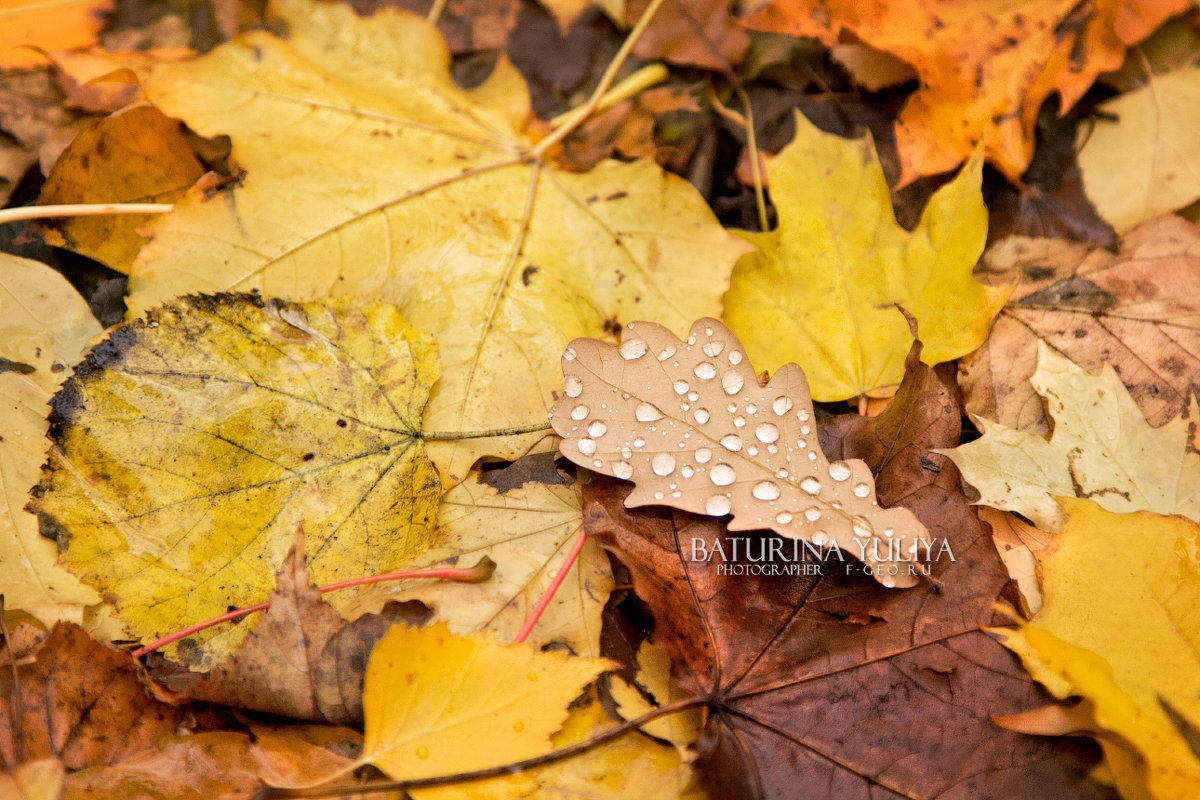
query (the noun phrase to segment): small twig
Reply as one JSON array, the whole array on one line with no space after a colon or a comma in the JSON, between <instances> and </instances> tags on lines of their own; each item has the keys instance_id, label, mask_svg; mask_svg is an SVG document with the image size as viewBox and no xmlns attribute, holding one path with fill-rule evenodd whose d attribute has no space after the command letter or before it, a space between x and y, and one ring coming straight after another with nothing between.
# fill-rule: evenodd
<instances>
[{"instance_id":1,"label":"small twig","mask_svg":"<svg viewBox=\"0 0 1200 800\"><path fill-rule=\"evenodd\" d=\"M613 84L617 74L638 40L644 33L653 17L665 0L652 0L608 66L588 101L570 114L567 119L536 146L531 152L531 156L540 160L548 150L555 146L586 120L596 109L604 96Z\"/></svg>"},{"instance_id":2,"label":"small twig","mask_svg":"<svg viewBox=\"0 0 1200 800\"><path fill-rule=\"evenodd\" d=\"M617 84L604 94L593 111L602 111L623 100L633 96L650 87L666 80L669 76L669 70L662 64L654 63L640 69ZM576 113L578 109L571 109L550 119L551 126L558 126L565 123Z\"/></svg>"},{"instance_id":3,"label":"small twig","mask_svg":"<svg viewBox=\"0 0 1200 800\"><path fill-rule=\"evenodd\" d=\"M738 85L736 92L746 111L746 124L747 148L749 155L759 222L762 232L767 232L769 226L762 179L752 106L746 92Z\"/></svg>"},{"instance_id":4,"label":"small twig","mask_svg":"<svg viewBox=\"0 0 1200 800\"><path fill-rule=\"evenodd\" d=\"M521 426L477 431L449 431L423 432L418 435L426 441L446 441L507 436L550 430L551 426L549 422Z\"/></svg>"},{"instance_id":5,"label":"small twig","mask_svg":"<svg viewBox=\"0 0 1200 800\"><path fill-rule=\"evenodd\" d=\"M485 556L472 568L452 568L400 571L361 577L317 587L317 592L322 594L339 589L379 582L410 579L438 579L469 583L478 583L490 577L496 564ZM240 608L169 634L132 652L133 658L139 658L202 630L269 608L270 602L266 601L252 606Z\"/></svg>"},{"instance_id":6,"label":"small twig","mask_svg":"<svg viewBox=\"0 0 1200 800\"><path fill-rule=\"evenodd\" d=\"M427 21L433 25L437 25L442 14L447 4L447 0L434 0L434 1L427 15Z\"/></svg>"},{"instance_id":7,"label":"small twig","mask_svg":"<svg viewBox=\"0 0 1200 800\"><path fill-rule=\"evenodd\" d=\"M170 204L127 204L112 203L108 204L84 204L27 206L0 210L0 224L33 219L118 214L154 214L170 212L174 206Z\"/></svg>"},{"instance_id":8,"label":"small twig","mask_svg":"<svg viewBox=\"0 0 1200 800\"><path fill-rule=\"evenodd\" d=\"M581 527L574 543L559 571L538 601L534 608L525 621L514 641L519 642L524 642L534 628L577 560L587 540L587 534Z\"/></svg>"},{"instance_id":9,"label":"small twig","mask_svg":"<svg viewBox=\"0 0 1200 800\"><path fill-rule=\"evenodd\" d=\"M455 774L416 779L322 787L291 789L268 787L256 794L256 799L277 798L321 798L345 795L363 794L380 791L395 791L472 782L497 777L503 777L575 756L639 728L643 725L664 716L708 704L711 699L707 696L688 698L662 706L595 736L587 741L545 754L509 764Z\"/></svg>"}]
</instances>

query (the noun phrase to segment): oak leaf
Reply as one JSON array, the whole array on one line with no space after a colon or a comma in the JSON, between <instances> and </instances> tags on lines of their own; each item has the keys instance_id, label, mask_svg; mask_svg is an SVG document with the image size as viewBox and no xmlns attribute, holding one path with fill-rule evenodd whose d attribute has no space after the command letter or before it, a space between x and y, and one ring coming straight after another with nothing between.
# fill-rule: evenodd
<instances>
[{"instance_id":1,"label":"oak leaf","mask_svg":"<svg viewBox=\"0 0 1200 800\"><path fill-rule=\"evenodd\" d=\"M729 530L772 530L783 536L857 555L884 585L906 587L918 583L916 565L927 557L931 543L925 527L905 508L879 508L871 471L859 460L827 462L818 443L811 399L804 373L794 364L787 364L761 387L741 344L729 329L713 318L696 321L685 343L656 323L639 322L626 325L619 349L593 339L573 340L562 359L566 395L552 408L551 423L563 440L559 452L581 466L638 484L626 500L627 506L666 505L719 518L732 513Z\"/></svg>"},{"instance_id":2,"label":"oak leaf","mask_svg":"<svg viewBox=\"0 0 1200 800\"><path fill-rule=\"evenodd\" d=\"M407 321L437 338L443 373L425 416L429 431L482 431L534 424L543 419L557 381L554 357L573 336L599 335L633 316L652 316L681 331L693 318L717 312L730 268L747 246L722 229L691 185L649 163L603 162L587 174L570 174L544 165L533 151L528 90L519 73L502 57L490 77L476 89L461 89L449 74L450 56L438 33L422 19L388 8L363 19L343 4L280 0L272 6L289 28L287 41L264 31L250 32L194 61L140 68L143 89L154 104L203 135L228 134L233 140L233 158L246 172L243 181L212 198L194 189L151 226L152 238L130 270L130 315L179 293L250 288L295 301L342 294L395 303ZM537 434L434 442L429 450L448 483L457 483L484 454L514 459L546 435Z\"/></svg>"},{"instance_id":3,"label":"oak leaf","mask_svg":"<svg viewBox=\"0 0 1200 800\"><path fill-rule=\"evenodd\" d=\"M915 231L907 232L895 220L888 189L870 137L853 142L821 131L797 113L795 138L767 165L772 198L780 219L775 232L742 235L761 249L738 260L725 299L724 321L745 341L750 360L767 369L794 360L807 372L816 400L831 401L864 395L900 383L905 356L915 338L897 304L917 318L927 364L941 363L972 351L986 339L992 319L1003 305L1008 290L980 285L970 275L986 240L987 217L980 192L981 160L975 159L931 198Z\"/></svg>"},{"instance_id":4,"label":"oak leaf","mask_svg":"<svg viewBox=\"0 0 1200 800\"><path fill-rule=\"evenodd\" d=\"M376 645L367 668L363 699L365 718L363 763L373 764L396 779L413 779L499 766L551 751L551 737L568 717L568 706L594 678L613 665L606 660L569 657L560 652L540 651L526 644L500 645L489 632L465 637L452 636L443 622L422 628L396 626Z\"/></svg>"},{"instance_id":5,"label":"oak leaf","mask_svg":"<svg viewBox=\"0 0 1200 800\"><path fill-rule=\"evenodd\" d=\"M488 581L473 583L415 581L400 585L382 584L363 589L348 615L375 610L390 600L419 601L432 609L432 622L446 622L451 632L459 636L490 629L502 643L512 642L534 607L557 576L583 523L578 486L563 481L555 471L551 453L529 455L505 468L474 474L444 495L439 506L437 531L430 549L403 565L403 569L434 568L462 565L486 556L496 564L496 571ZM614 583L607 557L595 542L588 541L526 641L540 648L553 642L565 645L575 654L590 657L600 656L601 615Z\"/></svg>"},{"instance_id":6,"label":"oak leaf","mask_svg":"<svg viewBox=\"0 0 1200 800\"><path fill-rule=\"evenodd\" d=\"M1183 415L1156 429L1150 426L1111 367L1107 367L1096 377L1040 342L1033 386L1046 403L1055 428L1048 438L1020 431L976 417L983 437L945 452L962 471L964 480L979 491L979 504L1020 513L1044 530L1057 531L1065 519L1056 497L1085 497L1115 514L1143 510L1200 519L1200 450L1196 436L1200 405L1193 394Z\"/></svg>"},{"instance_id":7,"label":"oak leaf","mask_svg":"<svg viewBox=\"0 0 1200 800\"><path fill-rule=\"evenodd\" d=\"M55 398L52 422L55 445L32 504L40 517L43 534L60 539L63 564L117 606L121 621L138 638L154 638L237 607L259 603L268 593L300 523L309 535L312 577L320 584L389 570L428 546L440 487L421 440L421 413L438 370L429 338L407 326L392 307L339 300L297 305L245 295L185 297L109 334ZM239 642L249 625L207 630L168 651L188 666L214 667ZM334 595L335 608L353 599Z\"/></svg>"},{"instance_id":8,"label":"oak leaf","mask_svg":"<svg viewBox=\"0 0 1200 800\"><path fill-rule=\"evenodd\" d=\"M1196 109L1200 106L1200 67L1188 67L1161 76L1149 75L1147 86L1123 94L1099 106L1077 156L1087 195L1100 215L1120 234L1146 221L1187 206L1200 196L1200 175L1195 168L1200 152L1194 133L1197 121Z\"/></svg>"},{"instance_id":9,"label":"oak leaf","mask_svg":"<svg viewBox=\"0 0 1200 800\"><path fill-rule=\"evenodd\" d=\"M29 490L36 484L48 444L46 414L50 398L69 373L66 369L81 359L90 340L102 331L84 300L59 273L44 264L0 253L0 407L4 411L0 416L0 581L8 610L26 610L49 626L60 619L81 622L83 606L99 603L99 595L57 564L57 547L39 535L36 516L24 510Z\"/></svg>"},{"instance_id":10,"label":"oak leaf","mask_svg":"<svg viewBox=\"0 0 1200 800\"><path fill-rule=\"evenodd\" d=\"M1200 234L1194 225L1168 214L1125 235L1118 253L1047 239L1011 238L991 248L984 258L984 271L990 280L1011 283L1017 275L1021 281L996 321L990 337L977 352L960 362L960 379L969 412L1030 433L1046 433L1049 429L1041 400L1029 382L1037 366L1037 342L1041 341L1091 373L1110 363L1130 391L1151 425L1158 426L1179 415L1186 406L1189 390L1200 374Z\"/></svg>"},{"instance_id":11,"label":"oak leaf","mask_svg":"<svg viewBox=\"0 0 1200 800\"><path fill-rule=\"evenodd\" d=\"M963 2L940 0L919 4L876 4L866 8L852 0L830 0L815 14L804 0L778 0L749 19L751 28L820 38L827 45L834 45L847 33L914 66L920 78L920 88L907 102L896 123L896 138L901 160L901 183L955 169L982 141L988 160L1015 183L1019 182L1034 150L1034 126L1041 103L1057 90L1063 112L1075 105L1100 73L1118 68L1128 47L1149 35L1163 21L1188 7L1182 0L1163 0L1134 4L1105 0L1083 10L1069 0L1015 4L999 8L986 0Z\"/></svg>"},{"instance_id":12,"label":"oak leaf","mask_svg":"<svg viewBox=\"0 0 1200 800\"><path fill-rule=\"evenodd\" d=\"M1168 712L1168 707L1193 726L1200 720L1200 570L1194 554L1200 541L1200 526L1189 520L1143 512L1125 515L1110 513L1088 500L1062 500L1068 522L1041 558L1046 604L1034 621L1016 629L994 629L1005 645L1018 654L1032 675L1058 698L1083 697L1073 708L1052 707L1001 719L1000 723L1018 730L1045 734L1086 732L1099 740L1116 785L1125 798L1180 798L1200 795L1200 761ZM1147 668L1146 656L1151 653L1158 664L1171 665L1169 669Z\"/></svg>"}]
</instances>

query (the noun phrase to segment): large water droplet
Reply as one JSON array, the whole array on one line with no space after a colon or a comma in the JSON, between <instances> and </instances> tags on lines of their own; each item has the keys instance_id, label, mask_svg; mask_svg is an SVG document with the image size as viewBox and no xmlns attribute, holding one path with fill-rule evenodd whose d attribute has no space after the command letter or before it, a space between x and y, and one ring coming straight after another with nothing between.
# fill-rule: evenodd
<instances>
[{"instance_id":1,"label":"large water droplet","mask_svg":"<svg viewBox=\"0 0 1200 800\"><path fill-rule=\"evenodd\" d=\"M804 409L802 409L797 412L798 419L802 422L808 421L810 418L810 412Z\"/></svg>"},{"instance_id":2,"label":"large water droplet","mask_svg":"<svg viewBox=\"0 0 1200 800\"><path fill-rule=\"evenodd\" d=\"M729 352L727 357L730 364L735 366L741 363L743 359L743 354L739 351L733 350Z\"/></svg>"},{"instance_id":3,"label":"large water droplet","mask_svg":"<svg viewBox=\"0 0 1200 800\"><path fill-rule=\"evenodd\" d=\"M706 424L711 418L708 410L703 408L698 408L693 414L695 421L699 424Z\"/></svg>"},{"instance_id":4,"label":"large water droplet","mask_svg":"<svg viewBox=\"0 0 1200 800\"><path fill-rule=\"evenodd\" d=\"M810 434L811 430L810 426L806 424L802 424L800 430L801 430L801 434L806 436Z\"/></svg>"},{"instance_id":5,"label":"large water droplet","mask_svg":"<svg viewBox=\"0 0 1200 800\"><path fill-rule=\"evenodd\" d=\"M813 495L819 494L821 490L821 485L814 477L807 477L800 484L801 489L807 493Z\"/></svg>"},{"instance_id":6,"label":"large water droplet","mask_svg":"<svg viewBox=\"0 0 1200 800\"><path fill-rule=\"evenodd\" d=\"M710 341L703 346L702 351L707 355L711 357L715 357L721 353L724 347L724 342L720 341Z\"/></svg>"},{"instance_id":7,"label":"large water droplet","mask_svg":"<svg viewBox=\"0 0 1200 800\"><path fill-rule=\"evenodd\" d=\"M808 455L809 460L814 460L814 462L817 458L816 452L809 452Z\"/></svg>"},{"instance_id":8,"label":"large water droplet","mask_svg":"<svg viewBox=\"0 0 1200 800\"><path fill-rule=\"evenodd\" d=\"M720 444L727 449L734 452L740 451L743 443L740 437L734 434L728 434L720 439Z\"/></svg>"},{"instance_id":9,"label":"large water droplet","mask_svg":"<svg viewBox=\"0 0 1200 800\"><path fill-rule=\"evenodd\" d=\"M619 352L622 357L627 360L634 360L640 358L645 355L648 350L648 345L644 340L635 338L626 340L622 342L619 348Z\"/></svg>"},{"instance_id":10,"label":"large water droplet","mask_svg":"<svg viewBox=\"0 0 1200 800\"><path fill-rule=\"evenodd\" d=\"M758 453L758 449L756 445L752 444L746 447L746 452L751 456L756 456Z\"/></svg>"},{"instance_id":11,"label":"large water droplet","mask_svg":"<svg viewBox=\"0 0 1200 800\"><path fill-rule=\"evenodd\" d=\"M665 453L660 453L653 458L652 463L652 468L655 474L662 476L670 475L675 470L676 464L676 460L672 455Z\"/></svg>"},{"instance_id":12,"label":"large water droplet","mask_svg":"<svg viewBox=\"0 0 1200 800\"><path fill-rule=\"evenodd\" d=\"M755 432L756 437L761 443L769 444L778 440L780 434L777 426L771 423L762 423L756 427Z\"/></svg>"},{"instance_id":13,"label":"large water droplet","mask_svg":"<svg viewBox=\"0 0 1200 800\"><path fill-rule=\"evenodd\" d=\"M792 399L786 396L782 396L775 399L772 404L772 408L775 414L781 416L787 413L791 408L793 404Z\"/></svg>"},{"instance_id":14,"label":"large water droplet","mask_svg":"<svg viewBox=\"0 0 1200 800\"><path fill-rule=\"evenodd\" d=\"M583 392L583 383L577 376L566 376L564 383L564 389L567 396L573 398L577 397Z\"/></svg>"},{"instance_id":15,"label":"large water droplet","mask_svg":"<svg viewBox=\"0 0 1200 800\"><path fill-rule=\"evenodd\" d=\"M715 516L722 516L729 513L732 507L731 500L723 495L714 495L707 500L705 508L708 515Z\"/></svg>"},{"instance_id":16,"label":"large water droplet","mask_svg":"<svg viewBox=\"0 0 1200 800\"><path fill-rule=\"evenodd\" d=\"M640 448L644 447L646 443L645 439L641 437L636 437L632 443L634 448Z\"/></svg>"},{"instance_id":17,"label":"large water droplet","mask_svg":"<svg viewBox=\"0 0 1200 800\"><path fill-rule=\"evenodd\" d=\"M733 419L735 427L741 428L745 426L746 422L745 418L739 415Z\"/></svg>"},{"instance_id":18,"label":"large water droplet","mask_svg":"<svg viewBox=\"0 0 1200 800\"><path fill-rule=\"evenodd\" d=\"M696 450L695 457L696 462L700 464L704 464L711 460L712 454L710 449L702 447Z\"/></svg>"},{"instance_id":19,"label":"large water droplet","mask_svg":"<svg viewBox=\"0 0 1200 800\"><path fill-rule=\"evenodd\" d=\"M578 405L572 409L570 415L573 420L583 420L589 415L590 411L586 405Z\"/></svg>"},{"instance_id":20,"label":"large water droplet","mask_svg":"<svg viewBox=\"0 0 1200 800\"><path fill-rule=\"evenodd\" d=\"M806 519L811 522L815 522L821 518L821 512L815 508L807 508L804 513Z\"/></svg>"},{"instance_id":21,"label":"large water droplet","mask_svg":"<svg viewBox=\"0 0 1200 800\"><path fill-rule=\"evenodd\" d=\"M580 439L577 444L577 449L584 455L589 456L595 454L597 447L596 442L591 439Z\"/></svg>"},{"instance_id":22,"label":"large water droplet","mask_svg":"<svg viewBox=\"0 0 1200 800\"><path fill-rule=\"evenodd\" d=\"M625 459L629 459L632 455L632 451L627 447L623 447L620 452L621 457Z\"/></svg>"},{"instance_id":23,"label":"large water droplet","mask_svg":"<svg viewBox=\"0 0 1200 800\"><path fill-rule=\"evenodd\" d=\"M695 472L693 468L689 466L685 465L680 469L681 475L685 478L689 478L693 476Z\"/></svg>"},{"instance_id":24,"label":"large water droplet","mask_svg":"<svg viewBox=\"0 0 1200 800\"><path fill-rule=\"evenodd\" d=\"M662 412L654 405L645 401L635 408L635 419L641 422L652 422L661 419L663 416Z\"/></svg>"},{"instance_id":25,"label":"large water droplet","mask_svg":"<svg viewBox=\"0 0 1200 800\"><path fill-rule=\"evenodd\" d=\"M681 396L687 393L690 387L686 381L682 380L678 380L673 383L673 388L676 394Z\"/></svg>"},{"instance_id":26,"label":"large water droplet","mask_svg":"<svg viewBox=\"0 0 1200 800\"><path fill-rule=\"evenodd\" d=\"M789 512L781 512L775 516L775 520L777 523L785 525L790 523L793 519L793 515Z\"/></svg>"},{"instance_id":27,"label":"large water droplet","mask_svg":"<svg viewBox=\"0 0 1200 800\"><path fill-rule=\"evenodd\" d=\"M839 482L844 481L850 477L852 473L851 468L843 462L835 462L830 464L829 469L830 477Z\"/></svg>"},{"instance_id":28,"label":"large water droplet","mask_svg":"<svg viewBox=\"0 0 1200 800\"><path fill-rule=\"evenodd\" d=\"M694 367L694 373L697 377L703 380L709 380L715 377L717 373L716 367L711 362L701 362Z\"/></svg>"},{"instance_id":29,"label":"large water droplet","mask_svg":"<svg viewBox=\"0 0 1200 800\"><path fill-rule=\"evenodd\" d=\"M860 498L866 498L870 492L870 487L864 483L860 483L854 486L853 491L854 495Z\"/></svg>"},{"instance_id":30,"label":"large water droplet","mask_svg":"<svg viewBox=\"0 0 1200 800\"><path fill-rule=\"evenodd\" d=\"M564 351L563 358L566 361L573 361L577 358L577 354L574 348L569 347Z\"/></svg>"},{"instance_id":31,"label":"large water droplet","mask_svg":"<svg viewBox=\"0 0 1200 800\"><path fill-rule=\"evenodd\" d=\"M859 537L868 537L872 535L871 531L857 522L853 522L852 527L855 535Z\"/></svg>"},{"instance_id":32,"label":"large water droplet","mask_svg":"<svg viewBox=\"0 0 1200 800\"><path fill-rule=\"evenodd\" d=\"M687 341L688 345L694 345L696 342L696 337L695 333L691 333L689 336Z\"/></svg>"},{"instance_id":33,"label":"large water droplet","mask_svg":"<svg viewBox=\"0 0 1200 800\"><path fill-rule=\"evenodd\" d=\"M604 462L600 459L595 459L593 462L593 466L598 469L603 467Z\"/></svg>"},{"instance_id":34,"label":"large water droplet","mask_svg":"<svg viewBox=\"0 0 1200 800\"><path fill-rule=\"evenodd\" d=\"M745 408L747 414L752 415L756 414L758 410L756 404L752 403L748 403Z\"/></svg>"},{"instance_id":35,"label":"large water droplet","mask_svg":"<svg viewBox=\"0 0 1200 800\"><path fill-rule=\"evenodd\" d=\"M687 396L688 399L693 402L697 401L699 397L699 393L694 391L690 391Z\"/></svg>"},{"instance_id":36,"label":"large water droplet","mask_svg":"<svg viewBox=\"0 0 1200 800\"><path fill-rule=\"evenodd\" d=\"M776 484L770 481L761 481L752 488L752 495L757 499L767 501L777 500L780 495L780 487Z\"/></svg>"},{"instance_id":37,"label":"large water droplet","mask_svg":"<svg viewBox=\"0 0 1200 800\"><path fill-rule=\"evenodd\" d=\"M607 426L603 421L595 420L588 426L587 431L589 435L594 438L598 438L604 435L607 431Z\"/></svg>"},{"instance_id":38,"label":"large water droplet","mask_svg":"<svg viewBox=\"0 0 1200 800\"><path fill-rule=\"evenodd\" d=\"M676 353L676 349L673 345L669 345L661 351L658 356L658 361L664 361L672 357Z\"/></svg>"},{"instance_id":39,"label":"large water droplet","mask_svg":"<svg viewBox=\"0 0 1200 800\"><path fill-rule=\"evenodd\" d=\"M710 479L714 485L721 486L725 486L733 483L736 479L736 473L730 465L723 463L718 463L711 468L709 473Z\"/></svg>"},{"instance_id":40,"label":"large water droplet","mask_svg":"<svg viewBox=\"0 0 1200 800\"><path fill-rule=\"evenodd\" d=\"M744 380L741 374L733 371L729 371L724 374L722 378L722 387L727 395L732 395L736 394L742 390L744 384Z\"/></svg>"}]
</instances>

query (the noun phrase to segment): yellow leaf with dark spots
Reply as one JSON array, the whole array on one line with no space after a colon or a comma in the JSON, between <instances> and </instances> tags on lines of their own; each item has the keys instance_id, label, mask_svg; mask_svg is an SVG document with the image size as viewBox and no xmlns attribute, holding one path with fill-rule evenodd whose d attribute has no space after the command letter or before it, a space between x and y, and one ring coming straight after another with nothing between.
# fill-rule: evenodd
<instances>
[{"instance_id":1,"label":"yellow leaf with dark spots","mask_svg":"<svg viewBox=\"0 0 1200 800\"><path fill-rule=\"evenodd\" d=\"M434 347L429 338L407 326L392 306L335 301L297 305L245 295L190 296L149 313L146 319L114 330L55 398L51 424L55 445L34 500L44 534L58 537L64 565L117 606L120 618L137 638L151 639L267 597L299 524L307 531L310 570L317 584L388 571L428 546L441 487L421 439L422 412L437 372ZM220 662L241 639L247 625L213 628L175 648L177 658L204 669ZM335 605L352 601L341 593L330 598Z\"/></svg>"}]
</instances>

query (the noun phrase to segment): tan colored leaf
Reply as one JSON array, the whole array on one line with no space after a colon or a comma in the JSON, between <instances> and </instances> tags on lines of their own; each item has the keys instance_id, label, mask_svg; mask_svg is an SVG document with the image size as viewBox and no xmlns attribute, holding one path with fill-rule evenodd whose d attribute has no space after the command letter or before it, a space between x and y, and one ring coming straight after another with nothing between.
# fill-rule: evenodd
<instances>
[{"instance_id":1,"label":"tan colored leaf","mask_svg":"<svg viewBox=\"0 0 1200 800\"><path fill-rule=\"evenodd\" d=\"M16 765L14 769L0 774L0 796L9 800L60 800L65 774L65 767L59 759L52 757L46 757Z\"/></svg>"},{"instance_id":2,"label":"tan colored leaf","mask_svg":"<svg viewBox=\"0 0 1200 800\"><path fill-rule=\"evenodd\" d=\"M984 434L980 439L943 452L954 460L965 480L979 491L981 504L1022 514L1044 530L1057 531L1066 518L1055 497L1087 497L1110 512L1123 513L1145 510L1200 519L1200 455L1197 438L1200 405L1193 395L1184 415L1156 429L1149 425L1113 370L1108 366L1096 377L1039 343L1038 368L1032 379L1033 386L1046 403L1055 428L1048 438L1019 431L981 418L974 418Z\"/></svg>"},{"instance_id":3,"label":"tan colored leaf","mask_svg":"<svg viewBox=\"0 0 1200 800\"><path fill-rule=\"evenodd\" d=\"M859 459L827 462L818 442L809 387L801 369L788 363L764 386L759 386L740 342L727 327L713 318L694 322L686 344L658 324L642 322L626 325L619 349L594 339L575 339L562 358L566 394L551 410L552 426L564 439L559 450L580 466L637 483L625 506L665 505L715 517L733 514L728 530L773 530L782 536L849 553L868 565L878 581L886 586L912 586L918 582L916 564L924 558L932 542L926 529L906 508L880 509L870 469Z\"/></svg>"},{"instance_id":4,"label":"tan colored leaf","mask_svg":"<svg viewBox=\"0 0 1200 800\"><path fill-rule=\"evenodd\" d=\"M1049 431L1041 400L1029 382L1037 367L1038 340L1093 374L1105 363L1111 364L1151 425L1160 426L1184 411L1190 386L1200 380L1200 231L1186 221L1169 214L1126 234L1118 254L1058 240L1010 238L988 250L983 262L993 281L1009 284L1021 281L994 324L990 337L976 353L960 362L960 379L969 412L1030 433Z\"/></svg>"},{"instance_id":5,"label":"tan colored leaf","mask_svg":"<svg viewBox=\"0 0 1200 800\"><path fill-rule=\"evenodd\" d=\"M477 583L411 581L398 588L384 583L363 590L352 612L377 609L386 600L417 600L433 608L432 622L445 622L457 636L491 629L500 642L512 642L535 604L556 577L582 525L578 486L549 482L558 479L549 453L520 458L511 468L473 475L445 494L438 509L438 532L432 548L402 568L408 569L469 564L486 555L497 565L491 579ZM527 641L538 647L554 642L566 644L577 656L599 657L601 614L614 583L607 557L596 543L589 540ZM533 471L528 481L510 477L531 463L542 463L547 474L540 477Z\"/></svg>"}]
</instances>

